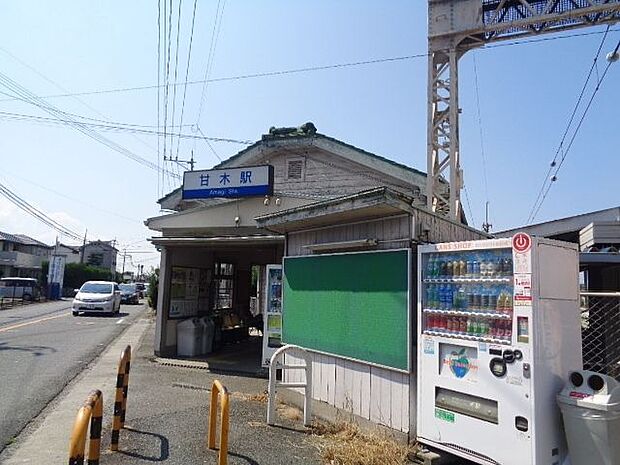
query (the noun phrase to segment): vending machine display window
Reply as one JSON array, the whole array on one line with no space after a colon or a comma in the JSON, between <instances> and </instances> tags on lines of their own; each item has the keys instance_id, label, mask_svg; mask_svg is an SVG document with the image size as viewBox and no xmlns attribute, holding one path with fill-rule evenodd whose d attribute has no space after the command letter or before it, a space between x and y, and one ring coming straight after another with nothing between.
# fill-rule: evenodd
<instances>
[{"instance_id":1,"label":"vending machine display window","mask_svg":"<svg viewBox=\"0 0 620 465\"><path fill-rule=\"evenodd\" d=\"M512 340L513 316L513 266L511 249L498 249L496 250L452 252L438 252L425 255L423 266L423 333L492 343L510 344Z\"/></svg>"}]
</instances>

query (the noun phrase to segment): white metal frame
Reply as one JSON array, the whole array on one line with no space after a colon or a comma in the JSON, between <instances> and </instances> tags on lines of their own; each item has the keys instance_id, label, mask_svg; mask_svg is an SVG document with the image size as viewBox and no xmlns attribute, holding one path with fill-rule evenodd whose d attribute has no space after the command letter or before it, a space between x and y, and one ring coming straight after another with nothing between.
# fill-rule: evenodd
<instances>
[{"instance_id":1,"label":"white metal frame","mask_svg":"<svg viewBox=\"0 0 620 465\"><path fill-rule=\"evenodd\" d=\"M583 2L554 0L429 0L429 59L427 129L427 206L431 211L445 215L460 223L462 209L460 191L464 187L462 171L460 167L459 140L458 74L458 61L466 51L499 40L518 39L540 34L563 31L576 28L616 22L620 20L620 0L587 0Z\"/></svg>"},{"instance_id":2,"label":"white metal frame","mask_svg":"<svg viewBox=\"0 0 620 465\"><path fill-rule=\"evenodd\" d=\"M270 360L269 373L268 399L267 416L267 424L273 426L275 422L276 398L277 387L296 388L304 388L304 415L303 420L305 426L311 426L312 418L311 410L312 392L312 357L308 352L299 346L291 345L285 345L275 351ZM277 369L287 370L288 369L305 370L305 382L301 383L283 382L278 382L276 378L277 373ZM303 359L305 363L304 365L290 365L282 364L278 361L285 353Z\"/></svg>"}]
</instances>

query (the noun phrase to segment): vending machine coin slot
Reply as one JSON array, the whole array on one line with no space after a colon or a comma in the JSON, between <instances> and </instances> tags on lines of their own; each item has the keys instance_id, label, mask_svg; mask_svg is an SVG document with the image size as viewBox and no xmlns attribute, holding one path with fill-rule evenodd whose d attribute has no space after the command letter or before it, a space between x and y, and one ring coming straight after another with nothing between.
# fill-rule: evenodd
<instances>
[{"instance_id":1,"label":"vending machine coin slot","mask_svg":"<svg viewBox=\"0 0 620 465\"><path fill-rule=\"evenodd\" d=\"M524 417L520 416L516 416L518 417L515 417L515 425L516 429L523 432L527 432L529 428L528 420Z\"/></svg>"},{"instance_id":2,"label":"vending machine coin slot","mask_svg":"<svg viewBox=\"0 0 620 465\"><path fill-rule=\"evenodd\" d=\"M528 363L524 363L523 366L523 377L527 379L529 379L531 376L530 364Z\"/></svg>"}]
</instances>

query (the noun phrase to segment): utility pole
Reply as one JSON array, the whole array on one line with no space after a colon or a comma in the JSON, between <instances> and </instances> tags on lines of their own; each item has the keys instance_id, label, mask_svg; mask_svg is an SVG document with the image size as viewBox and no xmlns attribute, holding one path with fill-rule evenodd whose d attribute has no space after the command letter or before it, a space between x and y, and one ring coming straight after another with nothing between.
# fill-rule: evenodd
<instances>
[{"instance_id":1,"label":"utility pole","mask_svg":"<svg viewBox=\"0 0 620 465\"><path fill-rule=\"evenodd\" d=\"M86 227L85 231L82 248L81 250L80 263L83 264L84 262L84 258L85 248L87 240L87 229Z\"/></svg>"},{"instance_id":2,"label":"utility pole","mask_svg":"<svg viewBox=\"0 0 620 465\"><path fill-rule=\"evenodd\" d=\"M179 160L178 156L174 157L168 157L164 156L164 161L168 161L175 162L178 164L189 164L190 168L190 172L194 170L195 160L194 161L193 149L191 152L191 156L190 160Z\"/></svg>"},{"instance_id":3,"label":"utility pole","mask_svg":"<svg viewBox=\"0 0 620 465\"><path fill-rule=\"evenodd\" d=\"M489 223L489 201L486 201L485 208L485 223L483 223L482 227L484 231L488 233L492 227L492 224Z\"/></svg>"}]
</instances>

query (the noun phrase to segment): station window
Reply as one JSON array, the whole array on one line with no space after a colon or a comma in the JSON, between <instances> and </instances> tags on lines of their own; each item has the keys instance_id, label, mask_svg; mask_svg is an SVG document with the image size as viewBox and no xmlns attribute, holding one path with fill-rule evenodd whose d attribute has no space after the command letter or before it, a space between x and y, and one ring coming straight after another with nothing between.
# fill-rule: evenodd
<instances>
[{"instance_id":1,"label":"station window","mask_svg":"<svg viewBox=\"0 0 620 465\"><path fill-rule=\"evenodd\" d=\"M234 268L233 264L227 263L215 262L214 279L214 310L231 309L233 306L234 273Z\"/></svg>"}]
</instances>

